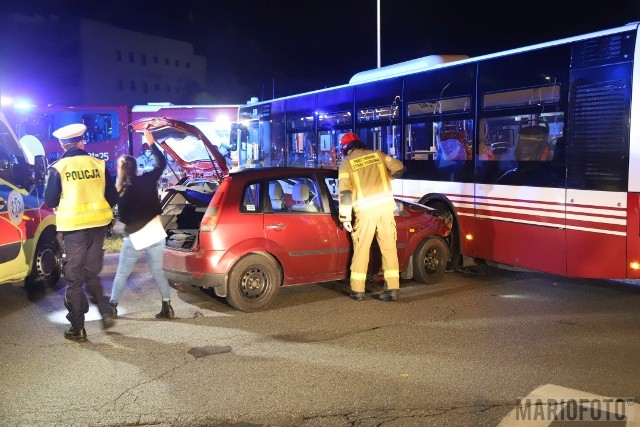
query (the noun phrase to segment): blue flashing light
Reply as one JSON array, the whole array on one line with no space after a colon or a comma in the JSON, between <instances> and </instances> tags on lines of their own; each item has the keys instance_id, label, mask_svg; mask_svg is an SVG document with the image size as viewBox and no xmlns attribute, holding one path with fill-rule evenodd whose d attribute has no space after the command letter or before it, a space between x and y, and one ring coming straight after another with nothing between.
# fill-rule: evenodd
<instances>
[{"instance_id":1,"label":"blue flashing light","mask_svg":"<svg viewBox=\"0 0 640 427\"><path fill-rule=\"evenodd\" d=\"M26 99L19 99L14 102L14 108L19 111L22 112L27 112L33 109L35 106L30 100Z\"/></svg>"}]
</instances>

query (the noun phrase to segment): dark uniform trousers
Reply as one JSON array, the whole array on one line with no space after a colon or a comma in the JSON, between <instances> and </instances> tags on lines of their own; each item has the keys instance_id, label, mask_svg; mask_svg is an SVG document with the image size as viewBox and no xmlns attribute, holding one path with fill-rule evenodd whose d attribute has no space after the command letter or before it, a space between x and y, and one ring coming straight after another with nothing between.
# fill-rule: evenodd
<instances>
[{"instance_id":1,"label":"dark uniform trousers","mask_svg":"<svg viewBox=\"0 0 640 427\"><path fill-rule=\"evenodd\" d=\"M62 232L63 241L67 262L64 267L64 274L67 284L64 303L68 311L67 317L73 328L77 330L84 327L84 316L89 310L88 300L81 286L86 283L86 288L91 298L91 302L97 305L99 311L103 316L110 313L109 298L104 294L99 274L103 265L103 245L106 233L106 226Z\"/></svg>"}]
</instances>

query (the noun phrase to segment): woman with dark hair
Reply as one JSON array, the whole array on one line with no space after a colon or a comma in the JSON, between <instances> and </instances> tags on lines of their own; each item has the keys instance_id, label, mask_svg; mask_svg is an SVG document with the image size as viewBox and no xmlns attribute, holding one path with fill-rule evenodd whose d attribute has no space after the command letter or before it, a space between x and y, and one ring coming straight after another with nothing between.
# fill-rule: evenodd
<instances>
[{"instance_id":1,"label":"woman with dark hair","mask_svg":"<svg viewBox=\"0 0 640 427\"><path fill-rule=\"evenodd\" d=\"M117 305L128 278L141 253L145 252L150 271L160 292L162 299L162 307L156 318L174 318L174 312L170 302L171 288L164 274L162 265L166 234L160 228L160 233L155 231L154 226L158 227L161 207L157 189L157 184L166 165L166 161L163 154L155 144L152 134L145 128L144 136L156 160L156 166L150 171L138 175L138 166L135 158L127 155L121 156L118 160L118 173L116 181L116 187L120 197L118 205L120 220L124 225L125 234L119 258L119 263L113 284L110 302L113 316L117 316Z\"/></svg>"}]
</instances>

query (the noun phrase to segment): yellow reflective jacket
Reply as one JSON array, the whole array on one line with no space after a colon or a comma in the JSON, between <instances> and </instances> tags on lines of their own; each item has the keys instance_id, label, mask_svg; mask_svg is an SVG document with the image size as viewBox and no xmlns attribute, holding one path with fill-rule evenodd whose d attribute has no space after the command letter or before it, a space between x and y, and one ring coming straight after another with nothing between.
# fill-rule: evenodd
<instances>
[{"instance_id":1,"label":"yellow reflective jacket","mask_svg":"<svg viewBox=\"0 0 640 427\"><path fill-rule=\"evenodd\" d=\"M113 213L111 207L105 198L105 165L103 161L88 155L81 155L77 156L64 157L51 166L59 173L62 190L60 197L60 201L56 209L56 223L58 231L70 231L107 225L113 220Z\"/></svg>"},{"instance_id":2,"label":"yellow reflective jacket","mask_svg":"<svg viewBox=\"0 0 640 427\"><path fill-rule=\"evenodd\" d=\"M352 220L352 211L361 216L376 215L389 210L393 212L396 208L391 185L391 178L404 169L402 162L378 150L372 150L354 149L343 161L340 165L338 173L339 183L339 220L343 222Z\"/></svg>"}]
</instances>

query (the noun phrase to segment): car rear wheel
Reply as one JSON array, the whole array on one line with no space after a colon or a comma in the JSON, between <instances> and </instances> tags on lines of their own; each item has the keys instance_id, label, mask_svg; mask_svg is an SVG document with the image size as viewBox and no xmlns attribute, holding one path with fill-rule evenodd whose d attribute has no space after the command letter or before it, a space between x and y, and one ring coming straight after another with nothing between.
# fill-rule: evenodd
<instances>
[{"instance_id":1,"label":"car rear wheel","mask_svg":"<svg viewBox=\"0 0 640 427\"><path fill-rule=\"evenodd\" d=\"M263 255L252 254L243 258L233 267L229 276L227 295L227 302L234 308L244 312L253 312L261 310L270 305L275 299L282 282L282 272L277 262L271 257Z\"/></svg>"},{"instance_id":2,"label":"car rear wheel","mask_svg":"<svg viewBox=\"0 0 640 427\"><path fill-rule=\"evenodd\" d=\"M449 252L447 244L440 236L431 236L424 240L418 247L413 258L413 264L414 280L421 283L433 284L437 282L443 277L449 258Z\"/></svg>"}]
</instances>

